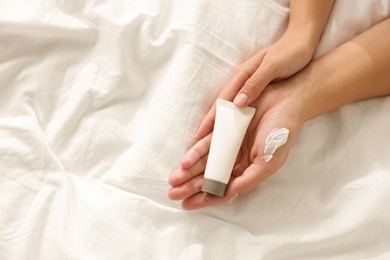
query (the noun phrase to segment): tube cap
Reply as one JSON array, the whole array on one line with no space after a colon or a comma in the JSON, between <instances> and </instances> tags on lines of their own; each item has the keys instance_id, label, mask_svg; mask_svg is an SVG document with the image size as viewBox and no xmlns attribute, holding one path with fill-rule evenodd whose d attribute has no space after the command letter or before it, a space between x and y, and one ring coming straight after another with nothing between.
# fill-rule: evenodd
<instances>
[{"instance_id":1,"label":"tube cap","mask_svg":"<svg viewBox=\"0 0 390 260\"><path fill-rule=\"evenodd\" d=\"M204 192L220 197L222 197L224 196L227 185L227 184L213 180L209 179L204 179L203 185L202 186L201 191Z\"/></svg>"}]
</instances>

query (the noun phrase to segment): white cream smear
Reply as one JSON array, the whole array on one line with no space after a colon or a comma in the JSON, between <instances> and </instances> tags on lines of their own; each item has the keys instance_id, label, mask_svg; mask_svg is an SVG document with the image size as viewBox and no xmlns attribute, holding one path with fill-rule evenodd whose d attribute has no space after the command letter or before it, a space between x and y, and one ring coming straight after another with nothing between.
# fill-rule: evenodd
<instances>
[{"instance_id":1,"label":"white cream smear","mask_svg":"<svg viewBox=\"0 0 390 260\"><path fill-rule=\"evenodd\" d=\"M269 162L273 157L273 155L277 149L286 143L288 139L289 131L287 128L275 128L277 129L273 129L267 137L265 141L264 158L265 162Z\"/></svg>"}]
</instances>

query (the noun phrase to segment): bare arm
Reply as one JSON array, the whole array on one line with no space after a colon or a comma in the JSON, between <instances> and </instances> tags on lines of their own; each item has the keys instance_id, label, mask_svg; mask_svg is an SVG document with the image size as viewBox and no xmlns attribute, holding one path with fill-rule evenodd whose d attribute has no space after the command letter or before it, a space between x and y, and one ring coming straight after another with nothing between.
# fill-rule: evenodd
<instances>
[{"instance_id":1,"label":"bare arm","mask_svg":"<svg viewBox=\"0 0 390 260\"><path fill-rule=\"evenodd\" d=\"M286 31L288 33L301 33L303 38L307 43L309 48L314 52L317 46L327 21L334 2L334 0L290 0L290 11L289 22L288 27Z\"/></svg>"},{"instance_id":2,"label":"bare arm","mask_svg":"<svg viewBox=\"0 0 390 260\"><path fill-rule=\"evenodd\" d=\"M302 118L304 121L330 111L348 103L368 98L386 95L390 94L390 18L388 18L326 55L312 62L294 81L302 81L303 85L301 92L305 109Z\"/></svg>"},{"instance_id":3,"label":"bare arm","mask_svg":"<svg viewBox=\"0 0 390 260\"><path fill-rule=\"evenodd\" d=\"M301 70L311 61L332 8L334 0L291 0L289 22L286 30L282 37L275 43L265 49L262 50L238 67L220 93L219 98L232 101L239 106L246 106L255 102L266 87L271 81L287 78ZM215 115L215 106L214 104L203 120L196 134L198 140L210 133L212 131Z\"/></svg>"},{"instance_id":4,"label":"bare arm","mask_svg":"<svg viewBox=\"0 0 390 260\"><path fill-rule=\"evenodd\" d=\"M251 190L269 176L274 173L282 166L303 122L328 112L348 103L368 98L376 97L390 94L390 17L374 26L365 32L311 63L300 72L285 80L272 83L260 96L258 101L253 104L258 108L256 114L248 130L248 134L241 151L242 155L238 161L224 198L219 198L204 194L200 190L202 183L208 149L210 145L211 135L206 136L194 145L183 158L181 167L176 170L171 174L169 182L173 187L169 190L168 195L171 199L183 200L183 207L187 209L195 209L233 200L237 195ZM287 143L278 149L269 163L264 161L264 142L272 129L284 127L290 130Z\"/></svg>"}]
</instances>

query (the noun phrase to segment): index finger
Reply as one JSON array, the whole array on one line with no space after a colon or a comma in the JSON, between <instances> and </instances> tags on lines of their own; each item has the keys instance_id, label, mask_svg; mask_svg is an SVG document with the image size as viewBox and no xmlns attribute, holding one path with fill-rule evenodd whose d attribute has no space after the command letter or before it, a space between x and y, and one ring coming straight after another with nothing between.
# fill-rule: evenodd
<instances>
[{"instance_id":1,"label":"index finger","mask_svg":"<svg viewBox=\"0 0 390 260\"><path fill-rule=\"evenodd\" d=\"M209 152L211 141L212 134L211 133L205 137L197 142L193 147L188 150L181 161L181 166L184 168L189 168L191 167L205 155Z\"/></svg>"}]
</instances>

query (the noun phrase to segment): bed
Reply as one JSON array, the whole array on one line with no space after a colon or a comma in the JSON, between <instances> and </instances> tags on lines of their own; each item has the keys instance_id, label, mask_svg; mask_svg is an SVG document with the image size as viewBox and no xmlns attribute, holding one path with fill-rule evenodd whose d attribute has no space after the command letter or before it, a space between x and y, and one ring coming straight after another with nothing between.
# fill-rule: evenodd
<instances>
[{"instance_id":1,"label":"bed","mask_svg":"<svg viewBox=\"0 0 390 260\"><path fill-rule=\"evenodd\" d=\"M310 259L390 259L390 96L350 104L306 123L282 168L251 192L240 196L234 203L193 211L182 210L180 204L167 198L168 174L178 166L181 157L194 142L193 136L202 118L236 66L279 38L287 24L289 5L287 0L194 1L162 0L60 1L0 0L0 259ZM315 56L321 56L390 15L389 0L337 0Z\"/></svg>"}]
</instances>

